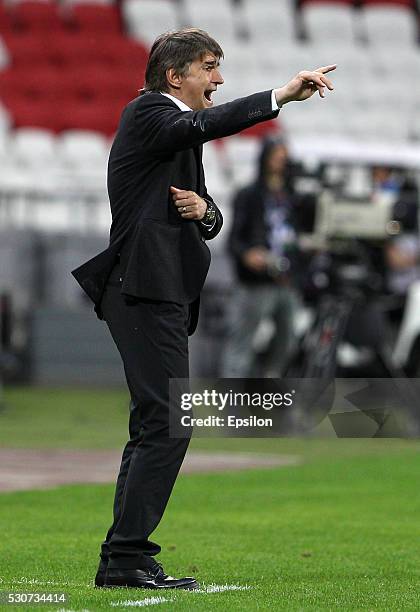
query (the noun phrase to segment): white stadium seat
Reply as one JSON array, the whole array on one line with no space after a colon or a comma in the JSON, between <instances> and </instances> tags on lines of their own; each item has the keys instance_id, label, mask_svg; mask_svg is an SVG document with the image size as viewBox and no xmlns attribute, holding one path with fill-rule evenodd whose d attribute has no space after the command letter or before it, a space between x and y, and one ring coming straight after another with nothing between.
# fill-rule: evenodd
<instances>
[{"instance_id":1,"label":"white stadium seat","mask_svg":"<svg viewBox=\"0 0 420 612\"><path fill-rule=\"evenodd\" d=\"M306 45L299 44L295 41L290 41L285 47L282 39L272 40L267 39L266 41L260 40L251 40L249 44L253 50L259 62L259 70L262 72L270 73L276 83L288 80L299 70L306 69L311 66L313 61L311 56L307 51Z\"/></svg>"},{"instance_id":2,"label":"white stadium seat","mask_svg":"<svg viewBox=\"0 0 420 612\"><path fill-rule=\"evenodd\" d=\"M235 38L235 22L232 4L229 0L193 0L183 0L186 21L185 26L197 27L206 31L222 45L226 42L231 41Z\"/></svg>"},{"instance_id":3,"label":"white stadium seat","mask_svg":"<svg viewBox=\"0 0 420 612\"><path fill-rule=\"evenodd\" d=\"M223 216L225 217L225 209L231 198L231 184L223 145L219 146L212 142L204 143L203 152L203 160L205 172L205 182L207 190L222 211ZM212 247L212 251L214 254L214 249L219 250L222 248L223 240L226 236L221 236Z\"/></svg>"},{"instance_id":4,"label":"white stadium seat","mask_svg":"<svg viewBox=\"0 0 420 612\"><path fill-rule=\"evenodd\" d=\"M39 128L20 128L11 132L6 142L7 150L1 175L0 188L26 192L35 192L40 191L49 192L55 188L54 171L57 166L57 155L55 135L48 130ZM18 220L22 210L19 205L11 214Z\"/></svg>"},{"instance_id":5,"label":"white stadium seat","mask_svg":"<svg viewBox=\"0 0 420 612\"><path fill-rule=\"evenodd\" d=\"M291 103L287 105L280 112L279 116L284 127L289 137L303 136L303 135L319 137L321 139L327 135L333 135L340 134L343 130L343 115L341 110L337 105L329 104L327 100L314 98L306 102L305 108L301 103Z\"/></svg>"},{"instance_id":6,"label":"white stadium seat","mask_svg":"<svg viewBox=\"0 0 420 612\"><path fill-rule=\"evenodd\" d=\"M203 150L203 162L205 170L206 187L209 193L216 199L219 197L219 192L224 190L227 181L226 168L222 161L223 149L212 142L204 143Z\"/></svg>"},{"instance_id":7,"label":"white stadium seat","mask_svg":"<svg viewBox=\"0 0 420 612\"><path fill-rule=\"evenodd\" d=\"M11 140L11 155L17 163L27 166L35 166L48 168L49 165L56 161L56 140L54 134L48 130L35 128L20 128L15 131Z\"/></svg>"},{"instance_id":8,"label":"white stadium seat","mask_svg":"<svg viewBox=\"0 0 420 612\"><path fill-rule=\"evenodd\" d=\"M295 37L295 24L294 19L293 4L291 0L264 0L264 2L257 2L254 0L243 0L242 7L243 5L244 20L252 38L258 41L264 42L271 41L278 41L285 48Z\"/></svg>"},{"instance_id":9,"label":"white stadium seat","mask_svg":"<svg viewBox=\"0 0 420 612\"><path fill-rule=\"evenodd\" d=\"M370 46L366 51L370 66L377 76L395 78L393 77L404 75L411 82L410 89L413 85L413 75L420 75L420 49L417 47L400 47L396 53L394 47L382 46L384 47ZM419 81L419 79L414 79L414 81Z\"/></svg>"},{"instance_id":10,"label":"white stadium seat","mask_svg":"<svg viewBox=\"0 0 420 612\"><path fill-rule=\"evenodd\" d=\"M124 0L122 7L122 12L127 32L134 38L151 46L158 35L166 31L178 28L177 5L173 0Z\"/></svg>"},{"instance_id":11,"label":"white stadium seat","mask_svg":"<svg viewBox=\"0 0 420 612\"><path fill-rule=\"evenodd\" d=\"M272 76L276 81L281 83L285 82L291 78L301 70L311 70L319 67L319 66L338 62L339 53L337 53L335 48L328 49L324 46L306 43L299 43L295 42L290 44L284 49L278 49L275 45L271 45L260 43L259 47L264 50L261 59L261 64L260 69L263 70L263 66L264 58L266 58L266 64L269 65Z\"/></svg>"},{"instance_id":12,"label":"white stadium seat","mask_svg":"<svg viewBox=\"0 0 420 612\"><path fill-rule=\"evenodd\" d=\"M356 139L360 142L365 142L370 140L387 143L406 141L409 135L410 123L409 117L403 113L394 113L390 112L389 107L384 108L377 104L371 107L357 110L353 109L347 115L346 120L344 125L345 129L344 135L350 136Z\"/></svg>"},{"instance_id":13,"label":"white stadium seat","mask_svg":"<svg viewBox=\"0 0 420 612\"><path fill-rule=\"evenodd\" d=\"M61 163L75 169L102 170L106 169L107 160L109 153L108 143L106 137L97 133L80 130L70 130L60 135L58 144Z\"/></svg>"},{"instance_id":14,"label":"white stadium seat","mask_svg":"<svg viewBox=\"0 0 420 612\"><path fill-rule=\"evenodd\" d=\"M354 31L354 27L353 10L350 5L334 5L329 3L328 5L309 4L304 6L302 10L303 20L305 31L311 41L328 45L339 43L344 45L353 44L355 40Z\"/></svg>"},{"instance_id":15,"label":"white stadium seat","mask_svg":"<svg viewBox=\"0 0 420 612\"><path fill-rule=\"evenodd\" d=\"M408 139L418 142L420 141L420 104L412 108L409 115L409 128Z\"/></svg>"},{"instance_id":16,"label":"white stadium seat","mask_svg":"<svg viewBox=\"0 0 420 612\"><path fill-rule=\"evenodd\" d=\"M256 178L258 158L261 146L259 140L252 137L238 136L234 136L229 138L225 139L224 143L226 154L226 159L232 174L233 183L237 187L247 184Z\"/></svg>"},{"instance_id":17,"label":"white stadium seat","mask_svg":"<svg viewBox=\"0 0 420 612\"><path fill-rule=\"evenodd\" d=\"M216 104L232 100L253 93L258 89L257 80L260 74L260 69L258 61L258 57L251 46L241 41L232 41L227 44L223 44L223 48L225 57L221 62L221 73L225 83L219 87L214 99Z\"/></svg>"},{"instance_id":18,"label":"white stadium seat","mask_svg":"<svg viewBox=\"0 0 420 612\"><path fill-rule=\"evenodd\" d=\"M5 130L0 130L0 162L3 166L3 161L5 161L8 157L9 152L8 141L8 132Z\"/></svg>"},{"instance_id":19,"label":"white stadium seat","mask_svg":"<svg viewBox=\"0 0 420 612\"><path fill-rule=\"evenodd\" d=\"M388 47L398 47L398 51L401 47L414 46L416 42L417 26L413 13L405 7L396 5L394 6L368 6L363 9L362 14L362 25L369 44Z\"/></svg>"}]
</instances>

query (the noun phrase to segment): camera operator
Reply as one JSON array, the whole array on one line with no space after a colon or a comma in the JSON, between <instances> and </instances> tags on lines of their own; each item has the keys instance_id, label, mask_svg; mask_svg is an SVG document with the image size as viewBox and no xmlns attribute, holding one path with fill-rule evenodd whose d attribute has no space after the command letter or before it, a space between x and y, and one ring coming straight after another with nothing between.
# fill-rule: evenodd
<instances>
[{"instance_id":1,"label":"camera operator","mask_svg":"<svg viewBox=\"0 0 420 612\"><path fill-rule=\"evenodd\" d=\"M234 216L229 241L229 250L233 260L238 283L229 304L227 344L222 361L222 376L243 378L260 376L275 377L281 376L287 364L295 343L293 319L298 302L297 291L293 284L293 274L297 255L296 198L293 187L293 173L285 140L278 136L264 141L260 156L257 180L240 190L234 198ZM257 356L253 341L260 322L270 318L276 329L267 351L263 372L258 369Z\"/></svg>"}]
</instances>

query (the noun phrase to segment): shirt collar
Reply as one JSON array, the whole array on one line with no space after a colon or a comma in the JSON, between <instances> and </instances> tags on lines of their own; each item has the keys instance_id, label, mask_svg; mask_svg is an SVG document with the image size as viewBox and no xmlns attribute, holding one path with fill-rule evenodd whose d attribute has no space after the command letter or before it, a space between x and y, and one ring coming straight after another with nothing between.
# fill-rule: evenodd
<instances>
[{"instance_id":1,"label":"shirt collar","mask_svg":"<svg viewBox=\"0 0 420 612\"><path fill-rule=\"evenodd\" d=\"M162 95L168 98L174 102L178 107L181 111L191 111L192 109L190 108L183 102L177 98L165 92L160 92Z\"/></svg>"}]
</instances>

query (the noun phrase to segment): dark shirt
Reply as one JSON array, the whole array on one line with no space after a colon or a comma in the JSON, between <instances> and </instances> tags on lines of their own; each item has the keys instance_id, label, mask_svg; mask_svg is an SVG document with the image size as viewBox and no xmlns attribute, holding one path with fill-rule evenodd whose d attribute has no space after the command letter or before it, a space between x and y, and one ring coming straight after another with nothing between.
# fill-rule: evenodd
<instances>
[{"instance_id":1,"label":"dark shirt","mask_svg":"<svg viewBox=\"0 0 420 612\"><path fill-rule=\"evenodd\" d=\"M240 190L234 198L234 212L229 241L229 250L233 258L237 276L240 281L247 284L273 283L277 279L276 266L280 258L290 258L292 253L296 246L295 197L291 190L286 189L276 192L270 192L260 180ZM268 249L271 253L272 265L269 272L265 271L257 272L250 269L243 263L243 253L254 247L262 247Z\"/></svg>"}]
</instances>

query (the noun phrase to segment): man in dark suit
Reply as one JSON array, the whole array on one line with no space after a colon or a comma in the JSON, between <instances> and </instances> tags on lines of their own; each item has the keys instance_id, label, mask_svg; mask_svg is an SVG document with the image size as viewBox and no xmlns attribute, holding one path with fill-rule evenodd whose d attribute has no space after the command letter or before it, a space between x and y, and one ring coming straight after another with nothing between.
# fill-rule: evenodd
<instances>
[{"instance_id":1,"label":"man in dark suit","mask_svg":"<svg viewBox=\"0 0 420 612\"><path fill-rule=\"evenodd\" d=\"M196 588L195 578L176 579L166 575L154 558L161 548L148 539L161 519L190 439L169 438L169 378L188 378L188 335L194 331L197 322L199 297L210 263L210 253L205 241L217 235L222 225L222 215L206 190L201 157L204 142L236 133L257 123L277 116L280 106L292 100L306 99L318 90L321 96L332 85L325 75L332 67L300 73L284 87L256 94L213 108L212 93L224 82L218 69L223 53L217 42L200 29L187 29L161 35L152 46L147 67L145 89L124 109L109 158L108 185L112 216L109 248L72 272L94 303L98 317L105 319L122 358L131 398L129 426L130 438L124 450L114 499L114 520L102 545L100 566L95 580L96 586L122 586L156 588Z\"/></svg>"}]
</instances>

